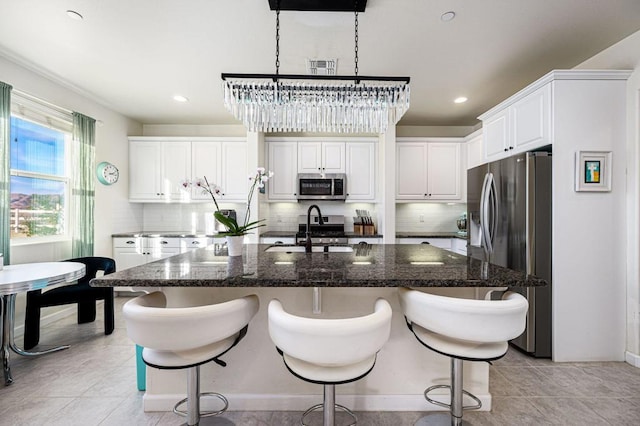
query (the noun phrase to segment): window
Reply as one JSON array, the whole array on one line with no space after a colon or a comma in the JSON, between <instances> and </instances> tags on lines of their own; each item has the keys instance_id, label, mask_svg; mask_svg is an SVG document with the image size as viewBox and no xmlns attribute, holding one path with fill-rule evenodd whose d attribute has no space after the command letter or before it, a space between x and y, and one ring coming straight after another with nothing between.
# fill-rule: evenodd
<instances>
[{"instance_id":1,"label":"window","mask_svg":"<svg viewBox=\"0 0 640 426\"><path fill-rule=\"evenodd\" d=\"M10 149L11 227L11 240L16 241L26 241L31 238L67 236L68 191L69 183L68 168L69 149L71 137L70 133L44 126L12 115L10 131L11 143Z\"/></svg>"}]
</instances>

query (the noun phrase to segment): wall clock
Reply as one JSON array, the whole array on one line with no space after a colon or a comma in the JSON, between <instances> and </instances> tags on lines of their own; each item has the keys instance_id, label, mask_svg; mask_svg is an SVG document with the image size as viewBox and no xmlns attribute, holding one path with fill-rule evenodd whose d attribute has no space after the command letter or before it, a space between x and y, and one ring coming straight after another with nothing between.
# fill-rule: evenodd
<instances>
[{"instance_id":1,"label":"wall clock","mask_svg":"<svg viewBox=\"0 0 640 426\"><path fill-rule=\"evenodd\" d=\"M116 166L108 162L102 162L97 165L96 171L99 182L105 185L111 185L117 182L119 178L119 171Z\"/></svg>"}]
</instances>

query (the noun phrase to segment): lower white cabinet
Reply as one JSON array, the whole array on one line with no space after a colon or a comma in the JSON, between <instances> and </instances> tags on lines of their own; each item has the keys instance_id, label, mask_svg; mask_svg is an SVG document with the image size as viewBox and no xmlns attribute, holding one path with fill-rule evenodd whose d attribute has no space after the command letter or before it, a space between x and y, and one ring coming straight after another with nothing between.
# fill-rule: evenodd
<instances>
[{"instance_id":1,"label":"lower white cabinet","mask_svg":"<svg viewBox=\"0 0 640 426\"><path fill-rule=\"evenodd\" d=\"M456 253L467 256L467 241L466 239L456 238L452 238L452 249L450 249Z\"/></svg>"},{"instance_id":2,"label":"lower white cabinet","mask_svg":"<svg viewBox=\"0 0 640 426\"><path fill-rule=\"evenodd\" d=\"M117 270L122 270L179 254L181 252L180 245L181 238L145 237L117 237L113 239L113 254Z\"/></svg>"},{"instance_id":3,"label":"lower white cabinet","mask_svg":"<svg viewBox=\"0 0 640 426\"><path fill-rule=\"evenodd\" d=\"M288 245L295 244L295 237L260 237L260 244L284 244Z\"/></svg>"},{"instance_id":4,"label":"lower white cabinet","mask_svg":"<svg viewBox=\"0 0 640 426\"><path fill-rule=\"evenodd\" d=\"M371 244L381 244L382 242L382 238L374 238L363 236L365 237L356 237L348 238L348 244L353 245L362 243Z\"/></svg>"}]
</instances>

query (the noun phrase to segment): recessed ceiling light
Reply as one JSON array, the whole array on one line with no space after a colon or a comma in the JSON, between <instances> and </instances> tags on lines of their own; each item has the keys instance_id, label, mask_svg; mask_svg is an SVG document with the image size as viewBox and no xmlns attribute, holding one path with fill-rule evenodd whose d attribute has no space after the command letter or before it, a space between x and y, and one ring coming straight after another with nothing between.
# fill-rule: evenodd
<instances>
[{"instance_id":1,"label":"recessed ceiling light","mask_svg":"<svg viewBox=\"0 0 640 426\"><path fill-rule=\"evenodd\" d=\"M176 101L179 102L188 102L188 98L185 97L181 95L176 95L172 98Z\"/></svg>"},{"instance_id":2,"label":"recessed ceiling light","mask_svg":"<svg viewBox=\"0 0 640 426\"><path fill-rule=\"evenodd\" d=\"M78 12L73 10L67 10L66 13L68 17L75 20L79 20L79 21L83 20L83 16Z\"/></svg>"},{"instance_id":3,"label":"recessed ceiling light","mask_svg":"<svg viewBox=\"0 0 640 426\"><path fill-rule=\"evenodd\" d=\"M458 104L467 102L468 98L466 97L459 97L454 100L455 101L453 102Z\"/></svg>"},{"instance_id":4,"label":"recessed ceiling light","mask_svg":"<svg viewBox=\"0 0 640 426\"><path fill-rule=\"evenodd\" d=\"M441 16L441 20L444 22L448 22L454 19L456 15L455 12L451 11L450 11L443 13Z\"/></svg>"}]
</instances>

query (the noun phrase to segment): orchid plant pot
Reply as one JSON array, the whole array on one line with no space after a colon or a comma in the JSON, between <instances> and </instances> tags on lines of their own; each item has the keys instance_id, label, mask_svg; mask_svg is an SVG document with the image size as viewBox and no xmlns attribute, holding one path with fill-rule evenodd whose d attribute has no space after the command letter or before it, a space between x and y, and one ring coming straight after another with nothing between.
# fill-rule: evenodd
<instances>
[{"instance_id":1,"label":"orchid plant pot","mask_svg":"<svg viewBox=\"0 0 640 426\"><path fill-rule=\"evenodd\" d=\"M241 256L242 254L244 239L244 235L234 236L227 235L226 237L227 244L228 256L232 257L237 256Z\"/></svg>"}]
</instances>

